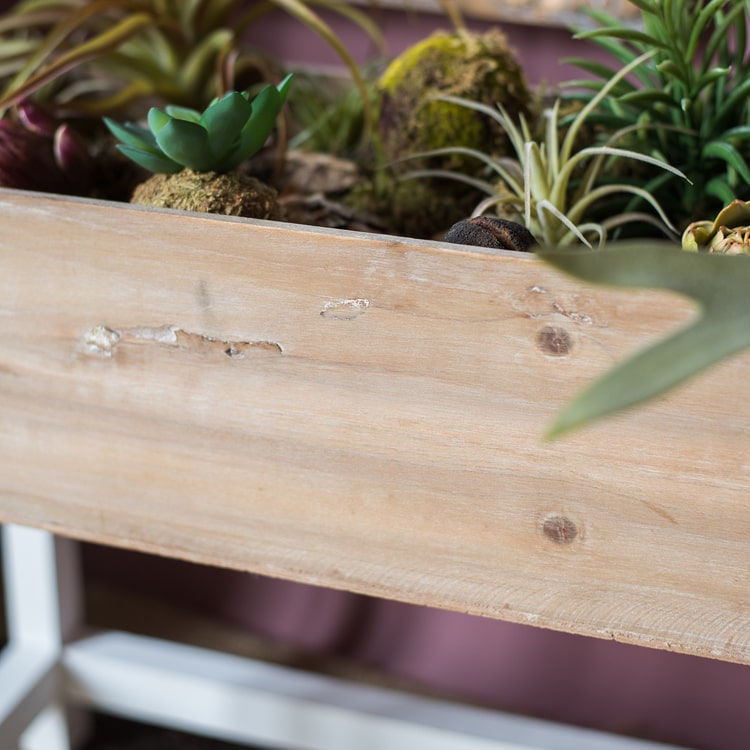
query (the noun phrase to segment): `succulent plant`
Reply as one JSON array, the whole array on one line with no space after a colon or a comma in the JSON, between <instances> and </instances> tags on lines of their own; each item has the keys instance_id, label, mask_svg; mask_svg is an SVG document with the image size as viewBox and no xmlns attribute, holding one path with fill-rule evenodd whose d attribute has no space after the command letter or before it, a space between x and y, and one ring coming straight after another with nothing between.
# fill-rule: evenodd
<instances>
[{"instance_id":1,"label":"succulent plant","mask_svg":"<svg viewBox=\"0 0 750 750\"><path fill-rule=\"evenodd\" d=\"M705 251L727 255L750 254L750 201L746 202L736 199L722 209L713 221L706 220L693 222L687 227L682 236L682 246L684 250L695 251Z\"/></svg>"},{"instance_id":2,"label":"succulent plant","mask_svg":"<svg viewBox=\"0 0 750 750\"><path fill-rule=\"evenodd\" d=\"M87 194L93 186L93 164L84 139L69 124L58 121L38 105L30 101L25 101L16 106L15 117L8 115L0 120L0 186L13 188L70 194Z\"/></svg>"},{"instance_id":3,"label":"succulent plant","mask_svg":"<svg viewBox=\"0 0 750 750\"><path fill-rule=\"evenodd\" d=\"M104 122L115 137L122 141L116 148L145 169L158 173L176 173L187 167L196 172L229 172L261 148L270 134L287 95L292 77L290 73L278 86L267 85L251 101L249 92L229 92L213 101L203 112L179 106L167 106L164 111L153 106L148 113L148 128L132 123L120 124L109 118L104 118Z\"/></svg>"}]
</instances>

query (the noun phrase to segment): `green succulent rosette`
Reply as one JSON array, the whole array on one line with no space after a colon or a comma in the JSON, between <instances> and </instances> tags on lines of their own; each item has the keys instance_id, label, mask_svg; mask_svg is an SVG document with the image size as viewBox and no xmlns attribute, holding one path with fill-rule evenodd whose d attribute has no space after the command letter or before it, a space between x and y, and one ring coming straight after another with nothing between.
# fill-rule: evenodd
<instances>
[{"instance_id":1,"label":"green succulent rosette","mask_svg":"<svg viewBox=\"0 0 750 750\"><path fill-rule=\"evenodd\" d=\"M164 111L154 107L148 111L148 128L132 123L119 124L108 117L103 120L112 134L122 142L116 146L120 151L145 169L157 173L176 173L187 167L196 172L228 172L258 151L265 143L285 102L292 78L290 73L277 86L267 85L252 100L248 91L242 92L232 91L212 101L202 113L185 107L167 106Z\"/></svg>"}]
</instances>

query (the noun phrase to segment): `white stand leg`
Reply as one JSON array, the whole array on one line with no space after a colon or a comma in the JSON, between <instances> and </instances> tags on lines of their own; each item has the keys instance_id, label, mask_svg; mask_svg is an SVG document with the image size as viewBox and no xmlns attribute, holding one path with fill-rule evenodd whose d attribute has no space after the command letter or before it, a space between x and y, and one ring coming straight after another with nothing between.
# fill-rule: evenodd
<instances>
[{"instance_id":1,"label":"white stand leg","mask_svg":"<svg viewBox=\"0 0 750 750\"><path fill-rule=\"evenodd\" d=\"M58 539L48 532L6 524L2 529L3 568L8 629L8 644L0 656L0 749L19 747L23 750L70 750L67 725L62 704L60 666L64 642L74 626L80 622L81 610L80 576L75 542Z\"/></svg>"}]
</instances>

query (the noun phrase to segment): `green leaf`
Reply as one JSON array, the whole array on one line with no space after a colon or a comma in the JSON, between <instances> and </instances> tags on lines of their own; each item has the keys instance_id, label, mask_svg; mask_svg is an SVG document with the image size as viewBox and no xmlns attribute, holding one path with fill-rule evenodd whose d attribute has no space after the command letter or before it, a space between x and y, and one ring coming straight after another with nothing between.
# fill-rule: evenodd
<instances>
[{"instance_id":1,"label":"green leaf","mask_svg":"<svg viewBox=\"0 0 750 750\"><path fill-rule=\"evenodd\" d=\"M291 84L294 75L290 73L286 75L284 79L276 86L276 88L281 98L282 105L286 100Z\"/></svg>"},{"instance_id":2,"label":"green leaf","mask_svg":"<svg viewBox=\"0 0 750 750\"><path fill-rule=\"evenodd\" d=\"M151 131L146 128L130 123L120 124L110 118L106 117L102 119L110 132L124 144L135 148L154 153L159 153L158 145Z\"/></svg>"},{"instance_id":3,"label":"green leaf","mask_svg":"<svg viewBox=\"0 0 750 750\"><path fill-rule=\"evenodd\" d=\"M168 122L154 133L158 144L164 153L171 159L198 172L214 171L215 162L209 149L207 131L198 124L179 119L169 118Z\"/></svg>"},{"instance_id":4,"label":"green leaf","mask_svg":"<svg viewBox=\"0 0 750 750\"><path fill-rule=\"evenodd\" d=\"M560 59L560 63L577 67L590 73L606 81L613 77L617 72L614 68L597 61L584 58L570 57ZM566 81L561 84L568 87L582 85L583 81ZM595 86L600 86L600 82L593 82ZM592 82L588 81L590 85Z\"/></svg>"},{"instance_id":5,"label":"green leaf","mask_svg":"<svg viewBox=\"0 0 750 750\"><path fill-rule=\"evenodd\" d=\"M668 49L665 43L651 35L633 28L625 27L619 27L605 27L579 33L575 36L580 39L594 39L600 37L614 37L621 40L640 43L649 49L655 48Z\"/></svg>"},{"instance_id":6,"label":"green leaf","mask_svg":"<svg viewBox=\"0 0 750 750\"><path fill-rule=\"evenodd\" d=\"M154 136L172 119L169 115L155 107L152 107L147 114L147 121L150 129Z\"/></svg>"},{"instance_id":7,"label":"green leaf","mask_svg":"<svg viewBox=\"0 0 750 750\"><path fill-rule=\"evenodd\" d=\"M687 71L679 66L673 61L673 60L664 60L656 65L657 70L664 75L678 79L687 86L689 82Z\"/></svg>"},{"instance_id":8,"label":"green leaf","mask_svg":"<svg viewBox=\"0 0 750 750\"><path fill-rule=\"evenodd\" d=\"M647 107L651 109L652 105L661 104L671 108L676 108L677 104L673 96L663 90L653 89L639 89L629 93L625 94L620 97L620 101L627 104L640 107Z\"/></svg>"},{"instance_id":9,"label":"green leaf","mask_svg":"<svg viewBox=\"0 0 750 750\"><path fill-rule=\"evenodd\" d=\"M702 75L699 78L695 87L697 91L701 91L705 88L719 79L727 77L731 71L731 68L725 67L714 67Z\"/></svg>"},{"instance_id":10,"label":"green leaf","mask_svg":"<svg viewBox=\"0 0 750 750\"><path fill-rule=\"evenodd\" d=\"M222 162L238 145L242 129L250 118L253 110L252 104L245 99L241 93L234 91L228 93L210 105L200 117L200 123L208 133L208 145L211 152L217 162Z\"/></svg>"},{"instance_id":11,"label":"green leaf","mask_svg":"<svg viewBox=\"0 0 750 750\"><path fill-rule=\"evenodd\" d=\"M548 437L555 437L604 416L642 403L661 395L723 359L750 346L750 305L747 298L750 285L750 256L683 252L673 244L652 242L612 243L597 251L538 250L539 256L555 267L584 281L611 286L670 290L693 299L698 304L698 315L691 323L612 368L563 409L548 432Z\"/></svg>"},{"instance_id":12,"label":"green leaf","mask_svg":"<svg viewBox=\"0 0 750 750\"><path fill-rule=\"evenodd\" d=\"M750 171L746 162L737 149L729 142L722 140L706 143L700 152L703 159L716 158L723 160L727 165L736 170L743 180L750 183Z\"/></svg>"},{"instance_id":13,"label":"green leaf","mask_svg":"<svg viewBox=\"0 0 750 750\"><path fill-rule=\"evenodd\" d=\"M200 90L205 81L212 74L216 59L222 51L229 50L234 42L234 34L230 29L218 28L194 45L179 71L179 79L182 85L186 90L193 91Z\"/></svg>"},{"instance_id":14,"label":"green leaf","mask_svg":"<svg viewBox=\"0 0 750 750\"><path fill-rule=\"evenodd\" d=\"M126 145L119 144L115 147L132 160L147 170L156 173L177 173L183 169L183 165L176 162L161 154L143 150L138 148Z\"/></svg>"},{"instance_id":15,"label":"green leaf","mask_svg":"<svg viewBox=\"0 0 750 750\"><path fill-rule=\"evenodd\" d=\"M241 131L239 143L223 164L221 169L231 169L239 165L242 161L258 151L264 144L272 131L283 102L282 95L277 87L268 84L252 101L252 113ZM285 84L284 97L288 88L288 83L286 79L281 83Z\"/></svg>"},{"instance_id":16,"label":"green leaf","mask_svg":"<svg viewBox=\"0 0 750 750\"><path fill-rule=\"evenodd\" d=\"M50 82L87 61L98 57L106 52L116 48L126 40L153 23L152 17L144 13L135 13L100 34L80 43L57 58L41 70L27 77L23 71L23 80L19 80L0 96L0 108L16 103Z\"/></svg>"},{"instance_id":17,"label":"green leaf","mask_svg":"<svg viewBox=\"0 0 750 750\"><path fill-rule=\"evenodd\" d=\"M736 190L728 184L726 175L718 175L708 181L703 188L704 195L712 196L718 199L718 202L725 206L731 203L736 198Z\"/></svg>"},{"instance_id":18,"label":"green leaf","mask_svg":"<svg viewBox=\"0 0 750 750\"><path fill-rule=\"evenodd\" d=\"M654 0L630 0L631 4L636 6L644 13L649 13L653 14L657 12L658 8L657 4L652 1Z\"/></svg>"},{"instance_id":19,"label":"green leaf","mask_svg":"<svg viewBox=\"0 0 750 750\"><path fill-rule=\"evenodd\" d=\"M172 105L165 106L166 113L171 117L197 123L201 122L201 113L194 109L182 106Z\"/></svg>"}]
</instances>

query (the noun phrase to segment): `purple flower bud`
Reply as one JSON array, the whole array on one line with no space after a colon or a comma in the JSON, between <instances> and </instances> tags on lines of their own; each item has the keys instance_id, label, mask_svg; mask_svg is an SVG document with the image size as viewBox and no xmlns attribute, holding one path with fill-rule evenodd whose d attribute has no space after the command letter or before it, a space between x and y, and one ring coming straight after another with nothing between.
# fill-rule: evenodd
<instances>
[{"instance_id":1,"label":"purple flower bud","mask_svg":"<svg viewBox=\"0 0 750 750\"><path fill-rule=\"evenodd\" d=\"M33 101L28 99L24 99L16 107L18 118L22 125L30 131L45 136L52 137L54 134L59 124L45 109Z\"/></svg>"}]
</instances>

